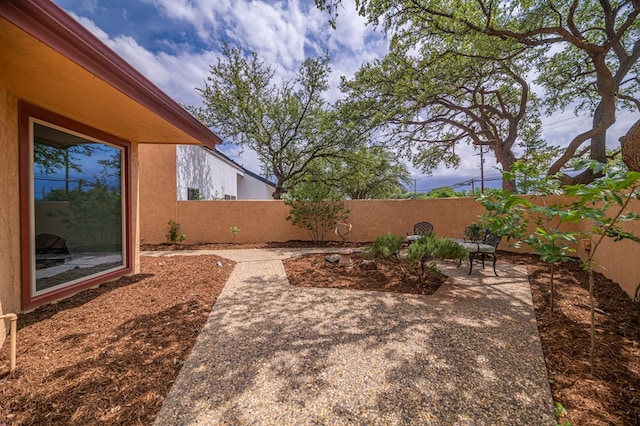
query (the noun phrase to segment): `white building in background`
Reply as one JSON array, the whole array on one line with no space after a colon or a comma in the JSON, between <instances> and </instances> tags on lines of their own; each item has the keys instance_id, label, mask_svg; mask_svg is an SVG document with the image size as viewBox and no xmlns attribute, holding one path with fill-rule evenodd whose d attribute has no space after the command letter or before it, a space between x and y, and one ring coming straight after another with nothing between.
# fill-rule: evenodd
<instances>
[{"instance_id":1,"label":"white building in background","mask_svg":"<svg viewBox=\"0 0 640 426\"><path fill-rule=\"evenodd\" d=\"M177 197L178 201L189 200L215 200L219 199L234 200L270 200L275 189L275 185L264 178L242 167L218 151L199 146L178 145L176 151L176 167Z\"/></svg>"}]
</instances>

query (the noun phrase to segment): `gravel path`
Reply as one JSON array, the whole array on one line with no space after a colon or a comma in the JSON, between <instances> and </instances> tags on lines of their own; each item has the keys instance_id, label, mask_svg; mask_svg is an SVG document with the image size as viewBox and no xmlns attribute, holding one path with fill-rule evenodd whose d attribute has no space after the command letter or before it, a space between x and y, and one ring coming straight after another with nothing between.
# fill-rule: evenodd
<instances>
[{"instance_id":1,"label":"gravel path","mask_svg":"<svg viewBox=\"0 0 640 426\"><path fill-rule=\"evenodd\" d=\"M523 267L499 263L500 278L493 276L489 268L466 275L466 268L448 264L441 264L442 271L451 277L434 296L291 287L288 283L281 259L312 250L286 249L252 249L248 250L215 250L215 254L238 262L182 370L168 395L156 420L156 425L213 425L217 424L298 425L555 425L551 396L537 330L528 282Z\"/></svg>"}]
</instances>

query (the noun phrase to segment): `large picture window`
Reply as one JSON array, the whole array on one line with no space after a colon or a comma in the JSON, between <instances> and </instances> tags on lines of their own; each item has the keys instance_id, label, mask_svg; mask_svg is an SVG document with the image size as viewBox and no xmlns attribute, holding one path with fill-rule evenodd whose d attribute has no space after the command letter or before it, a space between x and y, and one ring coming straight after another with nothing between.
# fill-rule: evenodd
<instances>
[{"instance_id":1,"label":"large picture window","mask_svg":"<svg viewBox=\"0 0 640 426\"><path fill-rule=\"evenodd\" d=\"M23 297L23 304L29 305L48 300L121 274L128 271L127 201L128 145L115 140L103 140L89 134L88 128L83 128L87 133L76 131L71 121L66 126L33 116L23 117L27 121L28 141L22 152L27 154L28 161L23 161L22 178L27 180L28 201L27 214L23 214L23 222L28 222L28 236L23 231L23 239L28 238L28 260L23 259L23 271L27 272L23 292L28 292L28 298Z\"/></svg>"}]
</instances>

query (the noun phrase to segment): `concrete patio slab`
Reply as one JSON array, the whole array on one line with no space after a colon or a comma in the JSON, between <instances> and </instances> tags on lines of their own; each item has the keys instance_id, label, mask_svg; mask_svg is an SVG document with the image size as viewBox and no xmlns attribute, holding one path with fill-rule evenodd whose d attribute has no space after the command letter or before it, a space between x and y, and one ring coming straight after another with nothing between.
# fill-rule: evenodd
<instances>
[{"instance_id":1,"label":"concrete patio slab","mask_svg":"<svg viewBox=\"0 0 640 426\"><path fill-rule=\"evenodd\" d=\"M500 277L495 277L489 268L466 275L467 270L446 262L439 266L450 278L434 296L425 296L329 289L301 288L289 286L281 259L302 253L300 249L218 250L212 253L238 262L182 370L168 395L156 420L156 425L203 425L226 424L279 425L555 425L552 401L527 278L523 267L499 263Z\"/></svg>"}]
</instances>

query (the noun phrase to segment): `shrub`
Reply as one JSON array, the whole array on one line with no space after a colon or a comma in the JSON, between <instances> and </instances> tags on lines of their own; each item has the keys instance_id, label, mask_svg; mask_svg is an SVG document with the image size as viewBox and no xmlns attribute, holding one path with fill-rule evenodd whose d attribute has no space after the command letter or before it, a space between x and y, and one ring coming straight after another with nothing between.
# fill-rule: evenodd
<instances>
[{"instance_id":1,"label":"shrub","mask_svg":"<svg viewBox=\"0 0 640 426\"><path fill-rule=\"evenodd\" d=\"M176 222L172 220L169 220L168 225L168 231L166 235L167 241L174 244L174 245L182 243L186 239L186 235L179 233L180 229L180 225Z\"/></svg>"},{"instance_id":2,"label":"shrub","mask_svg":"<svg viewBox=\"0 0 640 426\"><path fill-rule=\"evenodd\" d=\"M407 252L407 260L416 261L419 263L421 272L424 274L426 270L425 267L426 262L437 258L444 259L460 259L465 257L469 254L465 248L447 238L441 238L432 233L424 235L410 245ZM432 263L429 269L436 270L435 263Z\"/></svg>"},{"instance_id":3,"label":"shrub","mask_svg":"<svg viewBox=\"0 0 640 426\"><path fill-rule=\"evenodd\" d=\"M289 198L285 200L285 204L290 206L290 211L286 219L308 231L313 241L324 241L327 234L330 230L334 229L337 223L346 220L350 211L346 209L342 200L324 199L326 200L302 199Z\"/></svg>"},{"instance_id":4,"label":"shrub","mask_svg":"<svg viewBox=\"0 0 640 426\"><path fill-rule=\"evenodd\" d=\"M397 261L400 261L399 255L403 242L403 238L389 233L383 236L377 237L367 249L367 253L376 258L391 258Z\"/></svg>"},{"instance_id":5,"label":"shrub","mask_svg":"<svg viewBox=\"0 0 640 426\"><path fill-rule=\"evenodd\" d=\"M482 241L486 233L486 227L479 223L471 223L465 227L464 234L465 238L471 241Z\"/></svg>"}]
</instances>

